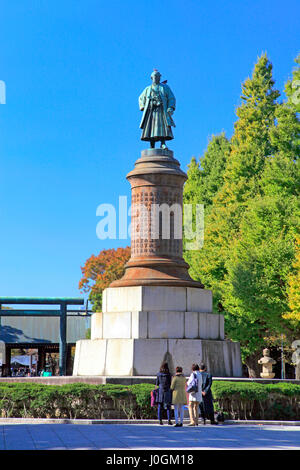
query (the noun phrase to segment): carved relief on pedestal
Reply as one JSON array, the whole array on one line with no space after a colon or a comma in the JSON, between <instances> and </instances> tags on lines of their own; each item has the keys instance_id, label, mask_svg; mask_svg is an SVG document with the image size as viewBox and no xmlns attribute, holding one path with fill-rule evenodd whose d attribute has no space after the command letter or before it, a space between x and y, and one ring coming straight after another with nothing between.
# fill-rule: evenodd
<instances>
[{"instance_id":1,"label":"carved relief on pedestal","mask_svg":"<svg viewBox=\"0 0 300 470\"><path fill-rule=\"evenodd\" d=\"M176 257L182 256L182 191L180 188L150 187L142 187L140 186L132 189L131 232L131 258L144 256L161 255Z\"/></svg>"}]
</instances>

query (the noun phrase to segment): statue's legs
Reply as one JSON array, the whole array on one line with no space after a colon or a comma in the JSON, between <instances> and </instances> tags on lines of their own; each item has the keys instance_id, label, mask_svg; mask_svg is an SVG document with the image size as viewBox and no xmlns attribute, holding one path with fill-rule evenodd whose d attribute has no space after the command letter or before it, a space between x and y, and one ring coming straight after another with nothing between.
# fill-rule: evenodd
<instances>
[{"instance_id":1,"label":"statue's legs","mask_svg":"<svg viewBox=\"0 0 300 470\"><path fill-rule=\"evenodd\" d=\"M161 142L160 148L164 149L168 149L168 148L166 144L166 140L165 139L161 139L160 138ZM150 139L150 148L155 148L155 145L156 139Z\"/></svg>"}]
</instances>

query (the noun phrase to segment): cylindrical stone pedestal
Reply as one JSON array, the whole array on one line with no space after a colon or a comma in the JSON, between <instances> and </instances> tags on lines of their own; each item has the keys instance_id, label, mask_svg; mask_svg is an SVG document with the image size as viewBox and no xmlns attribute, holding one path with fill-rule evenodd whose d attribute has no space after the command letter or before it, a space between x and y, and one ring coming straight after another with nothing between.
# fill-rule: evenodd
<instances>
[{"instance_id":1,"label":"cylindrical stone pedestal","mask_svg":"<svg viewBox=\"0 0 300 470\"><path fill-rule=\"evenodd\" d=\"M131 231L131 257L126 266L125 274L122 279L113 282L109 287L139 286L148 285L197 287L203 288L202 284L192 279L188 272L189 266L182 257L182 212L183 186L188 176L180 168L179 162L173 158L173 152L166 149L149 149L142 151L142 157L136 161L134 170L126 176L131 185L132 196Z\"/></svg>"}]
</instances>

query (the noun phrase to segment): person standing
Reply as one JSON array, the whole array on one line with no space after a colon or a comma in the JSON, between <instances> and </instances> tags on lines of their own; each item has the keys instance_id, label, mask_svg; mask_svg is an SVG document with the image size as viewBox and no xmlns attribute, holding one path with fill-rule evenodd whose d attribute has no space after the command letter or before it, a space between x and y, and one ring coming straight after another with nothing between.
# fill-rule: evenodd
<instances>
[{"instance_id":1,"label":"person standing","mask_svg":"<svg viewBox=\"0 0 300 470\"><path fill-rule=\"evenodd\" d=\"M211 424L218 424L214 418L214 414L213 397L211 389L212 383L212 375L207 372L206 364L202 363L200 365L200 373L202 377L202 399L203 397L202 403L200 406L201 417L203 418L205 424L206 418L210 420Z\"/></svg>"},{"instance_id":2,"label":"person standing","mask_svg":"<svg viewBox=\"0 0 300 470\"><path fill-rule=\"evenodd\" d=\"M170 388L171 384L172 377L169 370L168 363L164 361L161 366L160 371L157 375L156 382L156 386L158 386L158 418L160 425L163 425L162 416L162 407L166 406L167 412L168 425L172 425L171 417L171 413L172 393Z\"/></svg>"},{"instance_id":3,"label":"person standing","mask_svg":"<svg viewBox=\"0 0 300 470\"><path fill-rule=\"evenodd\" d=\"M186 389L186 380L182 372L182 367L178 366L176 369L176 375L172 379L171 385L172 397L172 402L174 406L175 422L175 427L183 426L184 407L187 403L186 392L185 387Z\"/></svg>"},{"instance_id":4,"label":"person standing","mask_svg":"<svg viewBox=\"0 0 300 470\"><path fill-rule=\"evenodd\" d=\"M202 401L202 376L199 371L199 367L198 364L192 364L192 372L189 378L187 383L187 387L196 379L198 383L197 391L191 392L189 394L189 410L190 422L188 426L198 426L199 420L199 405Z\"/></svg>"}]
</instances>

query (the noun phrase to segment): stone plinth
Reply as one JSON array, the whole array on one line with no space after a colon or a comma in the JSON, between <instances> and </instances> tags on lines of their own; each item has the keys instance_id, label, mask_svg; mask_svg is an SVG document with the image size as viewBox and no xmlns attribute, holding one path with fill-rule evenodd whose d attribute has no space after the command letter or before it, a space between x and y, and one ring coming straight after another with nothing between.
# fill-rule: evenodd
<instances>
[{"instance_id":1,"label":"stone plinth","mask_svg":"<svg viewBox=\"0 0 300 470\"><path fill-rule=\"evenodd\" d=\"M135 376L156 375L163 360L167 360L171 371L174 373L176 365L182 366L185 375L189 375L192 364L204 360L214 377L241 377L242 375L239 343L224 341L181 339L95 339L93 340L81 340L76 343L76 350L73 375L78 376Z\"/></svg>"},{"instance_id":2,"label":"stone plinth","mask_svg":"<svg viewBox=\"0 0 300 470\"><path fill-rule=\"evenodd\" d=\"M104 338L111 339L127 339L131 338L136 339L170 338L187 339L207 339L224 340L224 317L220 315L208 313L168 311L134 311L130 312L99 312L92 315L91 339L100 339Z\"/></svg>"},{"instance_id":3,"label":"stone plinth","mask_svg":"<svg viewBox=\"0 0 300 470\"><path fill-rule=\"evenodd\" d=\"M93 314L91 325L91 340L81 340L76 343L76 349L73 375L80 376L92 375L133 376L156 374L163 360L167 360L172 371L178 365L183 366L185 375L189 373L191 364L203 360L208 364L210 372L215 376L227 377L232 376L238 377L242 375L239 344L224 340L224 316L212 313L212 293L208 290L185 287L151 286L136 286L134 287L108 288L103 293L103 311Z\"/></svg>"},{"instance_id":4,"label":"stone plinth","mask_svg":"<svg viewBox=\"0 0 300 470\"><path fill-rule=\"evenodd\" d=\"M137 286L133 287L108 288L103 291L103 301L102 312L139 311L154 311L158 310L179 311L212 312L212 292L209 290L194 288L163 286Z\"/></svg>"}]
</instances>

